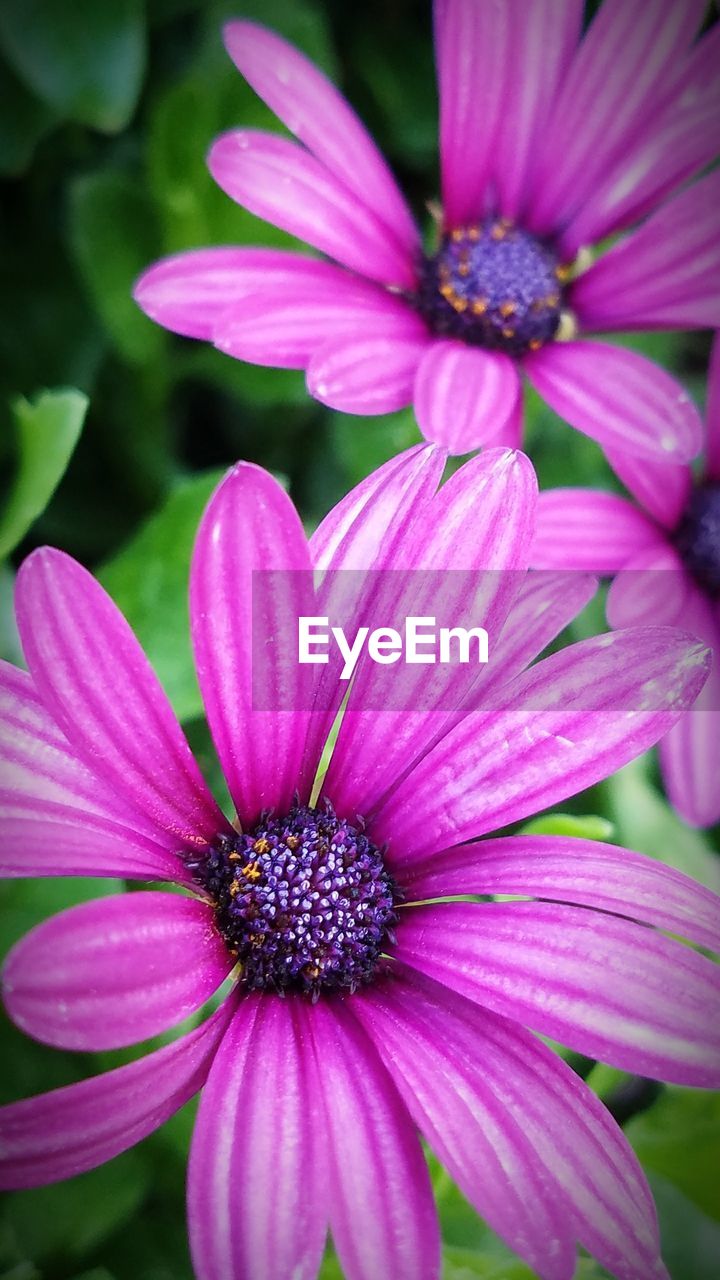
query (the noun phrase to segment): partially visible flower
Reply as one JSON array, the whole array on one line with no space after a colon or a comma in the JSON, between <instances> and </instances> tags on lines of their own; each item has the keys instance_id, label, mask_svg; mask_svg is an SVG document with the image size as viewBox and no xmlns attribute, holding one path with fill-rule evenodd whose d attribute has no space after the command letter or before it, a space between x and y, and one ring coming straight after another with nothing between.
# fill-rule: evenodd
<instances>
[{"instance_id":1,"label":"partially visible flower","mask_svg":"<svg viewBox=\"0 0 720 1280\"><path fill-rule=\"evenodd\" d=\"M167 1030L201 1007L232 972L234 988L209 1019L188 1035L107 1074L0 1109L0 1184L30 1187L88 1170L138 1142L204 1085L190 1155L188 1195L192 1253L199 1280L314 1280L329 1226L347 1280L438 1280L439 1230L419 1130L479 1213L546 1280L571 1280L580 1241L620 1280L665 1278L651 1193L628 1143L594 1094L532 1030L632 1071L702 1087L720 1083L720 994L717 965L668 934L720 949L717 897L681 875L614 846L550 837L478 839L592 784L658 740L696 695L706 673L703 647L670 629L637 628L584 642L525 669L592 594L593 582L524 578L533 528L535 478L525 457L490 449L436 489L445 454L422 447L395 459L342 500L308 543L290 499L265 471L241 464L220 485L203 518L193 558L190 603L195 658L208 719L236 811L231 822L211 797L161 688L123 617L91 576L69 557L45 548L19 570L18 619L29 672L0 667L2 868L6 875L89 874L174 882L186 892L137 891L72 908L36 928L15 946L2 971L6 1009L24 1031L59 1048L94 1051L126 1046ZM409 669L417 710L376 709L372 663L359 667L326 774L317 771L339 698L333 668L321 667L310 700L297 665L276 664L273 656L312 568L498 569L485 600L496 656L482 677L458 665L437 707L422 699L426 670ZM253 570L289 569L261 599L262 634L277 636L253 671ZM272 691L279 680L288 709L258 709L255 694ZM512 901L442 901L460 896L498 894Z\"/></svg>"},{"instance_id":2,"label":"partially visible flower","mask_svg":"<svg viewBox=\"0 0 720 1280\"><path fill-rule=\"evenodd\" d=\"M678 624L702 637L714 655L712 672L698 702L660 742L660 762L669 799L687 823L704 827L720 820L720 338L715 339L711 361L708 389L706 453L703 473L696 479L689 467L669 467L610 453L610 462L638 504L615 494L572 488L551 490L541 493L533 563L541 568L591 569L597 573L620 574L611 585L607 603L610 625L622 627L633 623Z\"/></svg>"},{"instance_id":3,"label":"partially visible flower","mask_svg":"<svg viewBox=\"0 0 720 1280\"><path fill-rule=\"evenodd\" d=\"M690 183L720 152L719 26L696 41L707 0L605 0L583 36L581 0L437 0L435 8L440 114L441 219L436 245L424 251L417 227L382 156L347 103L322 72L279 36L250 22L234 21L225 28L226 47L241 73L299 141L245 128L224 134L210 149L209 168L222 189L249 211L300 238L333 261L259 248L206 248L165 259L143 275L134 293L142 309L163 326L256 364L306 369L309 393L334 408L360 415L385 413L413 403L422 434L460 454L492 440L516 445L521 437L521 371L560 416L607 447L684 463L701 448L700 424L694 407L672 376L641 355L586 335L633 330L720 327L719 169ZM606 252L606 240L627 232ZM592 264L591 245L602 255Z\"/></svg>"}]
</instances>

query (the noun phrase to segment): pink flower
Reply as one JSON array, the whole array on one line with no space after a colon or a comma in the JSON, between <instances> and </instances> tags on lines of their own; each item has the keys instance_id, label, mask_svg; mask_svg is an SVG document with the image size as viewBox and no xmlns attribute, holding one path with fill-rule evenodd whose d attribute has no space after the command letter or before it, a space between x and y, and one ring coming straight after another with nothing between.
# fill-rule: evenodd
<instances>
[{"instance_id":1,"label":"pink flower","mask_svg":"<svg viewBox=\"0 0 720 1280\"><path fill-rule=\"evenodd\" d=\"M240 205L318 249L332 261L261 248L206 248L170 257L148 270L137 284L135 298L150 317L175 332L214 343L222 352L258 364L305 369L310 394L336 409L362 415L385 413L413 403L422 434L460 454L493 439L516 445L521 433L521 371L560 416L607 447L683 463L701 448L700 420L688 397L666 371L634 352L586 336L616 331L715 327L720 325L720 247L717 234L720 170L690 182L720 151L720 104L716 74L720 27L696 40L707 2L605 0L584 36L580 0L435 1L436 45L440 102L440 162L443 210L436 247L424 252L419 231L385 162L352 109L319 69L277 35L248 21L231 22L224 31L228 51L243 75L300 142L253 129L232 130L213 143L208 160L214 179ZM588 245L601 245L601 257L588 266Z\"/></svg>"},{"instance_id":2,"label":"pink flower","mask_svg":"<svg viewBox=\"0 0 720 1280\"><path fill-rule=\"evenodd\" d=\"M533 563L542 568L574 568L619 575L610 587L607 618L613 626L643 623L679 624L703 638L715 656L711 675L696 706L666 735L660 745L660 759L666 788L673 805L688 823L704 827L720 820L720 339L715 338L708 389L706 458L703 475L695 480L689 467L671 467L612 453L609 460L639 505L615 494L579 489L559 489L541 494Z\"/></svg>"},{"instance_id":3,"label":"pink flower","mask_svg":"<svg viewBox=\"0 0 720 1280\"><path fill-rule=\"evenodd\" d=\"M202 1006L232 972L235 986L207 1021L180 1039L102 1076L0 1108L0 1184L22 1188L69 1177L113 1157L153 1130L203 1087L188 1169L189 1225L195 1269L200 1280L316 1275L329 1226L347 1280L432 1280L439 1275L439 1232L418 1131L424 1135L480 1214L546 1280L571 1280L579 1240L620 1280L665 1276L648 1185L623 1135L591 1091L532 1031L630 1070L702 1087L720 1082L720 1001L716 965L667 933L719 948L717 898L682 875L614 846L548 836L478 839L594 783L659 739L695 697L705 678L703 647L670 628L637 628L585 641L525 669L588 600L595 585L583 575L525 578L536 496L534 473L523 455L489 449L437 488L445 454L422 446L390 462L342 500L308 542L290 500L266 471L241 463L220 484L201 523L192 565L190 607L197 670L212 733L237 814L232 824L210 795L172 710L126 622L94 579L71 558L49 548L32 554L18 574L18 619L29 671L1 667L2 865L5 875L107 875L179 885L184 893L144 890L77 906L38 926L14 947L2 972L7 1012L24 1031L53 1046L94 1051L130 1045L171 1028ZM332 666L320 668L311 700L301 688L286 710L257 710L257 696L294 670L267 657L252 681L252 570L312 568L494 569L485 612L496 649L486 677L455 667L440 708L421 699L428 677L416 678L417 710L378 709L371 696L375 667L361 665L317 801L314 786L325 740L341 696ZM268 633L303 596L309 573L292 572L263 598ZM517 895L513 901L431 901L463 895Z\"/></svg>"}]
</instances>

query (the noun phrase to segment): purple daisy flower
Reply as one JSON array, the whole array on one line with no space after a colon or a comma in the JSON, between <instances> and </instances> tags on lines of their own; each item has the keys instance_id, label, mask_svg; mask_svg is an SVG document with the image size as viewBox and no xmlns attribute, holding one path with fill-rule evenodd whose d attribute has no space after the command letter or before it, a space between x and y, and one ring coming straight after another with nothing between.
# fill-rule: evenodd
<instances>
[{"instance_id":1,"label":"purple daisy flower","mask_svg":"<svg viewBox=\"0 0 720 1280\"><path fill-rule=\"evenodd\" d=\"M720 170L691 182L720 152L719 26L697 40L707 0L605 0L584 36L581 0L506 0L503 4L440 0L435 4L442 202L436 245L424 251L417 226L383 158L350 106L319 69L275 33L247 21L231 22L224 31L228 51L244 77L299 141L251 129L231 130L212 145L208 161L213 178L238 204L311 245L333 261L261 248L207 248L173 256L152 267L137 283L135 298L150 317L175 332L210 342L233 357L259 364L306 369L309 393L333 408L362 415L390 412L413 403L422 434L459 454L492 440L516 447L521 436L521 371L560 416L607 447L684 463L701 448L701 428L695 409L674 378L635 351L586 337L616 331L720 327L720 245L717 234ZM591 245L601 246L601 256L592 263ZM605 241L624 233L605 253Z\"/></svg>"},{"instance_id":2,"label":"purple daisy flower","mask_svg":"<svg viewBox=\"0 0 720 1280\"><path fill-rule=\"evenodd\" d=\"M333 510L308 543L292 502L268 473L242 463L220 484L201 523L191 571L190 605L195 656L208 719L238 818L231 823L212 798L156 678L123 617L90 574L58 550L34 552L18 574L18 621L30 673L2 666L2 867L5 875L106 875L176 884L184 893L149 889L74 907L37 927L14 947L2 972L8 1013L24 1031L53 1046L93 1051L126 1046L167 1030L200 1008L233 972L234 987L209 1019L186 1036L102 1076L0 1108L0 1184L22 1188L72 1176L113 1157L152 1131L203 1086L190 1158L188 1192L191 1249L199 1280L313 1279L329 1227L347 1280L435 1280L439 1273L438 1227L420 1132L483 1217L546 1280L571 1280L578 1240L621 1280L662 1280L657 1225L647 1182L625 1138L590 1089L533 1031L633 1071L704 1088L720 1080L720 993L717 965L668 933L712 949L720 946L717 896L674 871L625 850L581 840L523 836L476 840L604 777L656 741L696 697L705 676L705 649L673 629L637 628L586 641L526 668L593 593L593 581L498 572L487 600L488 628L497 638L487 680L456 666L441 709L419 701L414 711L372 708L370 664L360 668L317 798L318 763L340 697L321 667L314 701L298 696L293 710L259 710L252 680L251 604L254 569L524 569L534 526L535 477L524 456L491 449L465 465L438 490L444 451L419 446L376 471ZM280 585L267 594L264 627L288 617ZM278 673L267 647L259 679L270 690ZM463 895L521 895L522 900L442 902ZM301 594L309 573L289 573L278 580Z\"/></svg>"},{"instance_id":3,"label":"purple daisy flower","mask_svg":"<svg viewBox=\"0 0 720 1280\"><path fill-rule=\"evenodd\" d=\"M660 465L611 453L610 462L639 505L616 494L569 488L541 493L533 563L543 568L589 569L618 576L609 589L607 618L614 627L640 622L679 623L703 638L715 655L711 674L696 707L686 713L660 744L660 762L669 798L682 817L693 826L708 826L720 820L720 338L716 338L710 364L704 470L697 478L689 467Z\"/></svg>"}]
</instances>

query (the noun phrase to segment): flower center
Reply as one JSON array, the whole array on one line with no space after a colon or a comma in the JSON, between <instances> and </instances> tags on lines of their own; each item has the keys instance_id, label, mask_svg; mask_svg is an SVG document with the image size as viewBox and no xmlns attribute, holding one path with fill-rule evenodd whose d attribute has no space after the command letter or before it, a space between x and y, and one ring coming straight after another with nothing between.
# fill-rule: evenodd
<instances>
[{"instance_id":1,"label":"flower center","mask_svg":"<svg viewBox=\"0 0 720 1280\"><path fill-rule=\"evenodd\" d=\"M264 816L251 833L219 838L206 857L192 865L195 873L214 902L217 926L241 968L241 980L248 989L304 992L316 1000L322 991L353 990L372 979L384 945L393 938L397 889L385 868L382 855L359 828L337 818L329 806L323 811L297 805L283 818Z\"/></svg>"},{"instance_id":2,"label":"flower center","mask_svg":"<svg viewBox=\"0 0 720 1280\"><path fill-rule=\"evenodd\" d=\"M458 228L444 236L438 252L424 260L417 300L418 307L433 332L459 338L470 344L518 355L539 349L556 336L562 319L563 285L568 273L551 248L508 220L493 218L475 225Z\"/></svg>"},{"instance_id":3,"label":"flower center","mask_svg":"<svg viewBox=\"0 0 720 1280\"><path fill-rule=\"evenodd\" d=\"M694 490L683 518L675 534L675 544L689 571L698 583L713 597L720 596L720 482L700 486Z\"/></svg>"}]
</instances>

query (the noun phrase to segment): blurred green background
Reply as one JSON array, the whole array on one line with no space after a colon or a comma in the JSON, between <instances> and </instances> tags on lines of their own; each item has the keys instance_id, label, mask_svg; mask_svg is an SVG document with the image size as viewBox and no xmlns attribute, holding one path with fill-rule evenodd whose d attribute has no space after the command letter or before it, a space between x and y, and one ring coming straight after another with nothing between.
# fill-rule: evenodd
<instances>
[{"instance_id":1,"label":"blurred green background","mask_svg":"<svg viewBox=\"0 0 720 1280\"><path fill-rule=\"evenodd\" d=\"M258 461L284 478L309 527L370 469L419 438L410 412L367 421L334 414L307 398L301 373L253 368L159 330L138 311L129 296L133 280L146 265L165 253L213 243L293 244L290 238L247 215L212 185L203 160L213 136L231 126L278 127L224 55L219 30L224 18L241 14L261 18L299 44L343 86L389 157L420 218L437 190L437 134L429 7L425 0L253 0L227 4L174 0L4 0L0 4L0 173L2 180L0 263L4 302L0 339L0 655L20 662L11 608L13 570L25 553L42 541L59 545L99 573L142 639L210 776L216 775L190 660L185 592L190 549L199 514L221 471L239 457ZM192 1106L144 1144L100 1170L61 1186L5 1197L0 1214L0 1278L16 1280L184 1280L191 1277L184 1220L184 1173ZM649 1173L660 1209L665 1255L674 1280L715 1280L720 1272L720 1101L713 1095L659 1087L571 1058L623 1123ZM572 803L555 827L626 843L719 887L718 834L691 832L672 814L659 792L655 761L649 757ZM484 1227L438 1168L433 1165L446 1245L446 1280L530 1280L531 1276ZM614 484L600 451L530 397L526 439L542 484ZM134 1055L104 1054L94 1060L44 1049L20 1036L3 1017L0 1032L3 1102L72 1081ZM121 882L15 882L1 888L0 953L38 921L73 902L124 890ZM668 364L702 403L709 336L697 334L632 338L632 344ZM576 636L603 625L601 600L575 625ZM585 1258L577 1275L592 1280L604 1274ZM324 1280L338 1280L337 1264L329 1256Z\"/></svg>"}]
</instances>

